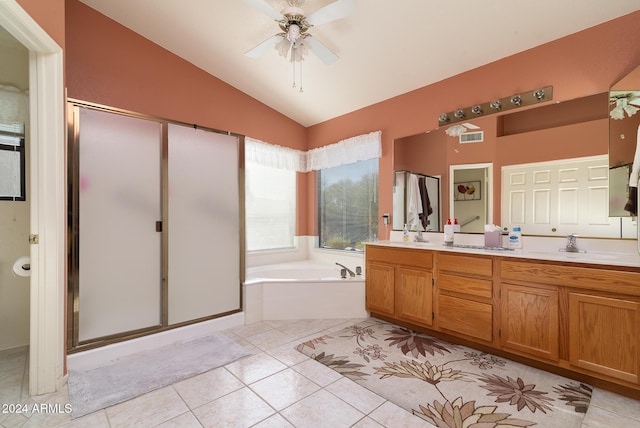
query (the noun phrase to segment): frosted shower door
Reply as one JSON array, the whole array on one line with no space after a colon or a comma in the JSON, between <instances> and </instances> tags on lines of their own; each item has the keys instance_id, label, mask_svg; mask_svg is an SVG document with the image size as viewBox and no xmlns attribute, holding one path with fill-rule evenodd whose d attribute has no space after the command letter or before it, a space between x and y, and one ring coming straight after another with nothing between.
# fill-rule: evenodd
<instances>
[{"instance_id":1,"label":"frosted shower door","mask_svg":"<svg viewBox=\"0 0 640 428\"><path fill-rule=\"evenodd\" d=\"M238 139L232 136L170 124L168 131L168 177L169 183L168 194L168 279L168 324L174 324L240 309L240 259L239 234L240 226L238 172Z\"/></svg>"},{"instance_id":2,"label":"frosted shower door","mask_svg":"<svg viewBox=\"0 0 640 428\"><path fill-rule=\"evenodd\" d=\"M78 339L82 341L148 327L158 326L161 322L161 234L155 231L155 222L161 219L161 125L156 122L88 109L80 108L79 168L79 318Z\"/></svg>"}]
</instances>

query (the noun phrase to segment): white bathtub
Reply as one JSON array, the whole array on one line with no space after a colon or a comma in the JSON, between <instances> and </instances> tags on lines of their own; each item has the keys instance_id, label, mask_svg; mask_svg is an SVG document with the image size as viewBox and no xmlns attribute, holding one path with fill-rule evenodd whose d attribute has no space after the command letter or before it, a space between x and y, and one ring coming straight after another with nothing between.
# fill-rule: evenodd
<instances>
[{"instance_id":1,"label":"white bathtub","mask_svg":"<svg viewBox=\"0 0 640 428\"><path fill-rule=\"evenodd\" d=\"M363 276L340 278L340 266L303 260L303 262L277 264L248 268L243 288L243 304L246 324L264 320L339 318L362 318L368 316L365 307L365 282ZM355 266L345 265L355 272Z\"/></svg>"}]
</instances>

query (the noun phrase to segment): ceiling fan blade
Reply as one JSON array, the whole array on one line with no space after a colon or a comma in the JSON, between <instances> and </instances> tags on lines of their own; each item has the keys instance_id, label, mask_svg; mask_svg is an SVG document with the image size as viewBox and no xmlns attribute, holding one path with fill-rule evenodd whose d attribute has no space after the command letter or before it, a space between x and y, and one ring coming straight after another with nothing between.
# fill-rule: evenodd
<instances>
[{"instance_id":1,"label":"ceiling fan blade","mask_svg":"<svg viewBox=\"0 0 640 428\"><path fill-rule=\"evenodd\" d=\"M277 10L263 0L243 0L243 1L257 10L272 18L276 20L280 20L284 18L282 14Z\"/></svg>"},{"instance_id":2,"label":"ceiling fan blade","mask_svg":"<svg viewBox=\"0 0 640 428\"><path fill-rule=\"evenodd\" d=\"M308 35L304 40L308 45L310 50L323 62L328 65L333 63L338 60L338 56L318 40Z\"/></svg>"},{"instance_id":3,"label":"ceiling fan blade","mask_svg":"<svg viewBox=\"0 0 640 428\"><path fill-rule=\"evenodd\" d=\"M253 58L257 58L265 54L269 50L275 47L277 43L283 39L283 35L274 35L259 44L255 47L245 53L246 56Z\"/></svg>"},{"instance_id":4,"label":"ceiling fan blade","mask_svg":"<svg viewBox=\"0 0 640 428\"><path fill-rule=\"evenodd\" d=\"M309 24L318 25L324 24L354 14L356 9L353 0L338 0L310 14L306 19Z\"/></svg>"}]
</instances>

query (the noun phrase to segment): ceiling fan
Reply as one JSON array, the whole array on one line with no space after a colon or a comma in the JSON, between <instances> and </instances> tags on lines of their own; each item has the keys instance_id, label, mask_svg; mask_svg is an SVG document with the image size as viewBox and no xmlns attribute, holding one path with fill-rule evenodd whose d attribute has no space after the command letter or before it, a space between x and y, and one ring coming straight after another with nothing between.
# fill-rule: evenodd
<instances>
[{"instance_id":1,"label":"ceiling fan","mask_svg":"<svg viewBox=\"0 0 640 428\"><path fill-rule=\"evenodd\" d=\"M355 6L352 0L338 0L326 6L321 8L307 16L301 6L304 0L287 0L287 6L279 12L264 0L244 0L244 2L272 18L276 20L282 32L275 34L244 54L250 57L257 58L263 55L271 48L276 48L281 56L289 56L292 63L301 62L310 49L324 64L331 64L337 60L338 56L322 43L308 32L311 27L323 24L349 16L355 12Z\"/></svg>"},{"instance_id":2,"label":"ceiling fan","mask_svg":"<svg viewBox=\"0 0 640 428\"><path fill-rule=\"evenodd\" d=\"M610 94L610 98L609 102L612 107L609 114L612 119L617 120L621 120L625 118L625 111L629 118L640 110L640 92L636 91L612 91Z\"/></svg>"}]
</instances>

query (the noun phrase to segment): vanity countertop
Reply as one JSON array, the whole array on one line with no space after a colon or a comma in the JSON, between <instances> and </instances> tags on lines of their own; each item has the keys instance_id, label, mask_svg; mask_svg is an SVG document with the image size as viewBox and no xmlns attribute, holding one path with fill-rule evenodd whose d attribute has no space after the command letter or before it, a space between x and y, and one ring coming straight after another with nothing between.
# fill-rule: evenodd
<instances>
[{"instance_id":1,"label":"vanity countertop","mask_svg":"<svg viewBox=\"0 0 640 428\"><path fill-rule=\"evenodd\" d=\"M461 244L463 245L446 246L439 242L376 241L367 243L367 245L373 245L403 248L407 248L458 253L490 255L495 256L525 258L529 259L591 264L604 265L634 267L640 268L640 255L636 253L627 253L605 252L590 251L577 253L565 252L557 250L535 249L510 249L502 248L489 249L481 246Z\"/></svg>"}]
</instances>

